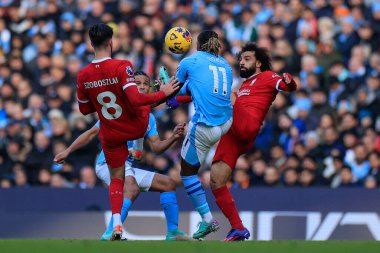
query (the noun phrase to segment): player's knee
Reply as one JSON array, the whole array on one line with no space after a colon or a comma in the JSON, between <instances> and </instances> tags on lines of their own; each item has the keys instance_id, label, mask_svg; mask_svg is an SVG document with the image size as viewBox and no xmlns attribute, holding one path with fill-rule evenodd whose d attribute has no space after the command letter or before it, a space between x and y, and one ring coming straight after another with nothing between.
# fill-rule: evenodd
<instances>
[{"instance_id":1,"label":"player's knee","mask_svg":"<svg viewBox=\"0 0 380 253\"><path fill-rule=\"evenodd\" d=\"M110 171L110 175L111 179L124 179L124 168L122 167L118 167L120 168L115 168L108 170Z\"/></svg>"},{"instance_id":2,"label":"player's knee","mask_svg":"<svg viewBox=\"0 0 380 253\"><path fill-rule=\"evenodd\" d=\"M212 189L216 189L222 187L226 185L229 177L227 177L229 176L217 167L219 167L218 164L220 162L216 162L218 163L213 164L211 170L210 185Z\"/></svg>"},{"instance_id":3,"label":"player's knee","mask_svg":"<svg viewBox=\"0 0 380 253\"><path fill-rule=\"evenodd\" d=\"M140 193L140 189L135 180L130 180L129 182L127 179L124 185L124 196L127 198L131 199L132 201L136 199Z\"/></svg>"}]
</instances>

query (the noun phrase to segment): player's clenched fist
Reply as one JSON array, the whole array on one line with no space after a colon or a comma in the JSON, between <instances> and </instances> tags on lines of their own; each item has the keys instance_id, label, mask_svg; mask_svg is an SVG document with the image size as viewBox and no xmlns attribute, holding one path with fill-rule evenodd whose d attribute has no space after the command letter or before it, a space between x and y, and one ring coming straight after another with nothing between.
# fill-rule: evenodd
<instances>
[{"instance_id":1,"label":"player's clenched fist","mask_svg":"<svg viewBox=\"0 0 380 253\"><path fill-rule=\"evenodd\" d=\"M292 84L290 83L294 82L292 75L288 73L283 73L283 79L286 84Z\"/></svg>"}]
</instances>

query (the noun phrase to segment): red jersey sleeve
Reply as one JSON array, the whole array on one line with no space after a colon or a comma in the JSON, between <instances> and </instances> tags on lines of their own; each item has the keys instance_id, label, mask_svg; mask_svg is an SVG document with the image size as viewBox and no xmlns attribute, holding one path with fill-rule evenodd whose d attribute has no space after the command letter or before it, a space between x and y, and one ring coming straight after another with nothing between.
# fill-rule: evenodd
<instances>
[{"instance_id":1,"label":"red jersey sleeve","mask_svg":"<svg viewBox=\"0 0 380 253\"><path fill-rule=\"evenodd\" d=\"M176 96L176 99L178 103L183 104L189 103L193 101L192 100L191 96L185 95L183 96Z\"/></svg>"},{"instance_id":2,"label":"red jersey sleeve","mask_svg":"<svg viewBox=\"0 0 380 253\"><path fill-rule=\"evenodd\" d=\"M139 92L136 86L132 65L129 61L125 61L119 68L118 72L120 75L122 82L122 88L128 99L133 106L142 106L151 105L155 103L159 102L165 98L165 92L161 91L151 94L143 94Z\"/></svg>"},{"instance_id":3,"label":"red jersey sleeve","mask_svg":"<svg viewBox=\"0 0 380 253\"><path fill-rule=\"evenodd\" d=\"M96 112L96 110L89 98L87 93L84 88L83 82L81 80L81 73L79 72L77 76L77 98L80 112L85 115L89 114L90 113Z\"/></svg>"},{"instance_id":4,"label":"red jersey sleeve","mask_svg":"<svg viewBox=\"0 0 380 253\"><path fill-rule=\"evenodd\" d=\"M285 82L283 78L279 75L273 72L270 78L272 78L272 80L271 84L272 84L275 86L276 90L281 91L292 91L296 90L297 86L294 80L292 79L291 83L287 84Z\"/></svg>"}]
</instances>

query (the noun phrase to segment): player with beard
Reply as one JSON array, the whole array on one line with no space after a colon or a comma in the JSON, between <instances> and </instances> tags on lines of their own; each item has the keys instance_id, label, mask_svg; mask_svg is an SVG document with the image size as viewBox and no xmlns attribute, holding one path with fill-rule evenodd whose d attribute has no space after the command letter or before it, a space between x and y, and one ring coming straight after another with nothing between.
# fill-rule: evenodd
<instances>
[{"instance_id":1,"label":"player with beard","mask_svg":"<svg viewBox=\"0 0 380 253\"><path fill-rule=\"evenodd\" d=\"M236 241L248 239L250 235L249 231L244 227L240 218L233 198L229 190L226 185L236 164L238 157L246 152L253 146L254 142L269 109L276 97L278 91L294 91L297 86L291 75L285 72L282 77L271 70L271 61L266 49L257 47L255 43L249 43L244 46L239 54L240 76L246 79L237 93L235 103L233 109L233 123L230 129L221 139L215 154L211 171L211 180L210 184L218 206L229 221L232 228L225 239L225 241Z\"/></svg>"}]
</instances>

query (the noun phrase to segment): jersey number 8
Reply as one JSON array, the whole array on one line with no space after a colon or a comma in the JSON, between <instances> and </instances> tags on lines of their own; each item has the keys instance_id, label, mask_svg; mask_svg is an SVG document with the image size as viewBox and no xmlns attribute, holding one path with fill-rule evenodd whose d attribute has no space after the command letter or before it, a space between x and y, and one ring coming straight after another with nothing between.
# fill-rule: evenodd
<instances>
[{"instance_id":1,"label":"jersey number 8","mask_svg":"<svg viewBox=\"0 0 380 253\"><path fill-rule=\"evenodd\" d=\"M108 91L98 94L97 99L97 100L102 106L102 111L101 109L102 114L106 119L111 120L116 119L120 117L122 113L122 108L120 105L116 104L116 97L112 92ZM105 103L104 98L108 98L110 101ZM110 113L109 109L110 109L112 108L113 113Z\"/></svg>"}]
</instances>

